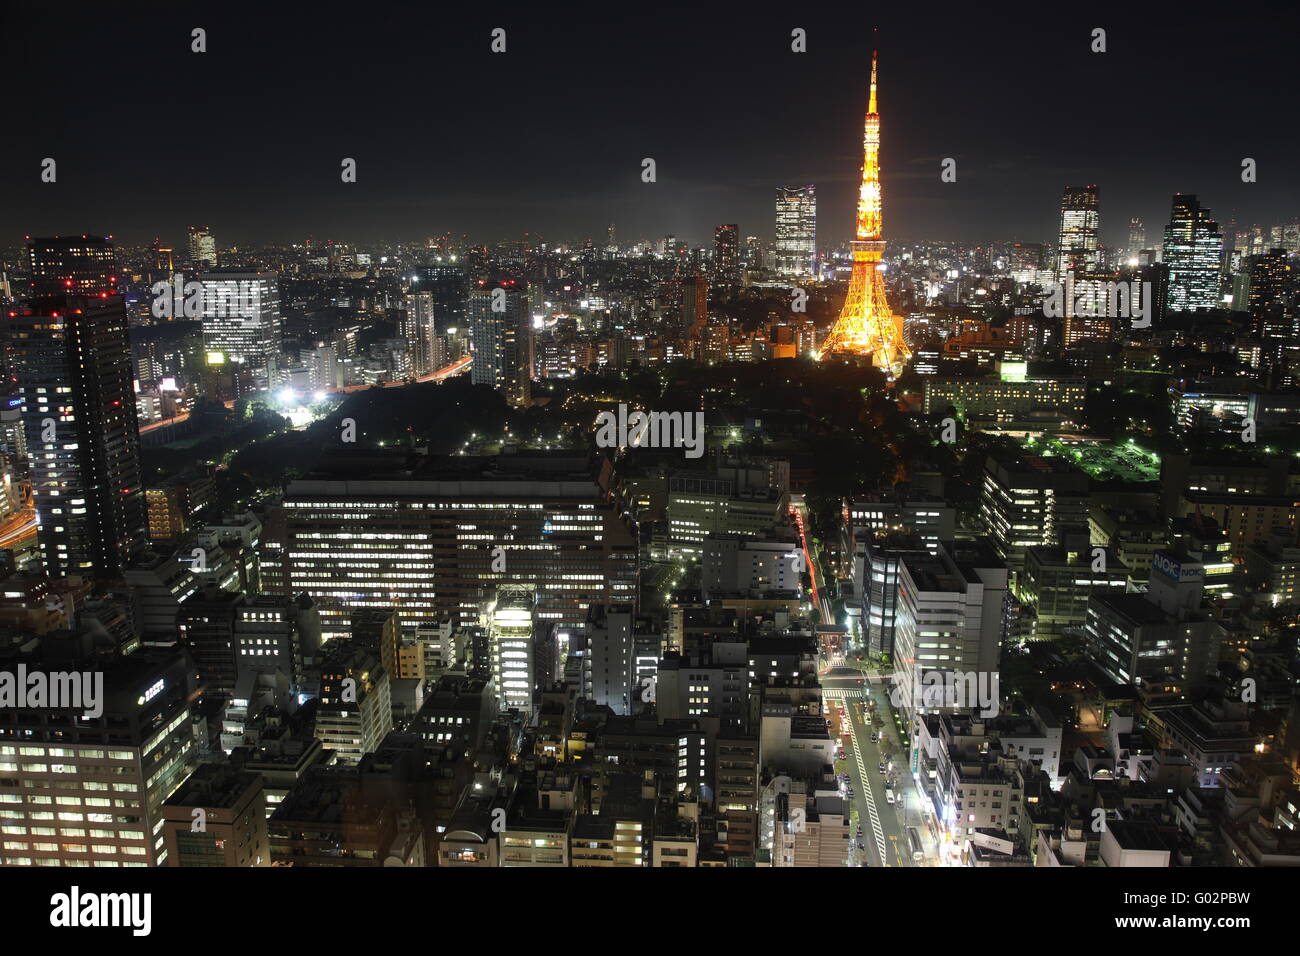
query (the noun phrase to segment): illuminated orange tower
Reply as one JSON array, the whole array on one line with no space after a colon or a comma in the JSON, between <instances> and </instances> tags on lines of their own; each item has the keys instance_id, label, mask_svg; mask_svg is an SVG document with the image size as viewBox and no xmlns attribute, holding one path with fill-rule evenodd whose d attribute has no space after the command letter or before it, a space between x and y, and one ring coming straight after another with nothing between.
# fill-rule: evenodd
<instances>
[{"instance_id":1,"label":"illuminated orange tower","mask_svg":"<svg viewBox=\"0 0 1300 956\"><path fill-rule=\"evenodd\" d=\"M873 365L896 377L912 354L903 337L902 316L892 314L886 298L881 266L885 243L882 236L882 195L879 173L880 119L877 110L877 77L876 54L873 50L869 102L864 127L864 158L857 210L856 240L852 242L853 268L848 293L839 317L821 349L820 358L836 353L871 355Z\"/></svg>"}]
</instances>

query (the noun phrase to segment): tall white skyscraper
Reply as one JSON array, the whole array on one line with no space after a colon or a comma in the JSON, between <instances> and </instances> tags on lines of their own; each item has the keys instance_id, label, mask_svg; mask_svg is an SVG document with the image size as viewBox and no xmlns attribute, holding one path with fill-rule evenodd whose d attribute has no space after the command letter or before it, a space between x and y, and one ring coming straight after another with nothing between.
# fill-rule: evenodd
<instances>
[{"instance_id":1,"label":"tall white skyscraper","mask_svg":"<svg viewBox=\"0 0 1300 956\"><path fill-rule=\"evenodd\" d=\"M467 308L473 356L471 379L474 384L486 384L504 393L510 404L518 406L529 404L531 391L533 339L526 292L511 279L497 284L485 284L470 293Z\"/></svg>"},{"instance_id":2,"label":"tall white skyscraper","mask_svg":"<svg viewBox=\"0 0 1300 956\"><path fill-rule=\"evenodd\" d=\"M239 364L271 380L281 346L281 322L278 282L275 274L235 270L215 270L197 275L196 280L203 285L202 310L202 332L207 364Z\"/></svg>"},{"instance_id":3,"label":"tall white skyscraper","mask_svg":"<svg viewBox=\"0 0 1300 956\"><path fill-rule=\"evenodd\" d=\"M775 266L778 273L784 276L800 276L813 274L815 270L816 244L816 201L814 184L798 187L777 186L776 202L775 249Z\"/></svg>"},{"instance_id":4,"label":"tall white skyscraper","mask_svg":"<svg viewBox=\"0 0 1300 956\"><path fill-rule=\"evenodd\" d=\"M414 283L405 297L405 308L399 331L400 337L406 340L409 352L413 357L414 372L418 377L436 370L438 355L435 326L434 294L430 291L422 291Z\"/></svg>"},{"instance_id":5,"label":"tall white skyscraper","mask_svg":"<svg viewBox=\"0 0 1300 956\"><path fill-rule=\"evenodd\" d=\"M939 672L945 675L983 675L985 689L993 690L992 676L998 672L1004 628L1009 569L983 540L942 546L936 554L911 552L902 555L899 565L894 657L900 709L911 718L919 713L944 709L924 693L918 700L917 689L928 684L927 673Z\"/></svg>"},{"instance_id":6,"label":"tall white skyscraper","mask_svg":"<svg viewBox=\"0 0 1300 956\"><path fill-rule=\"evenodd\" d=\"M494 683L500 708L504 710L514 708L526 713L532 711L535 670L533 635L533 617L534 593L530 587L518 585L503 585L497 588L497 596L489 612L489 642Z\"/></svg>"}]
</instances>

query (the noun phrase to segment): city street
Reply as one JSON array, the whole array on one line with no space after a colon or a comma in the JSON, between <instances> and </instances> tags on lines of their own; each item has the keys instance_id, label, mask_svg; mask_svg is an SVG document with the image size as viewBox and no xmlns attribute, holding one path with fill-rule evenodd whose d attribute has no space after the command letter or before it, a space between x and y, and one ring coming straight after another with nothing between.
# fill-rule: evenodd
<instances>
[{"instance_id":1,"label":"city street","mask_svg":"<svg viewBox=\"0 0 1300 956\"><path fill-rule=\"evenodd\" d=\"M846 667L837 667L822 675L824 697L834 709L836 701L842 701L852 729L852 741L843 741L847 759L845 763L855 794L850 802L857 820L862 823L865 852L855 852L852 858L871 866L899 866L936 865L937 850L924 822L921 799L907 764L907 755L901 748L888 703L888 682L879 675L871 675ZM883 757L882 743L872 743L870 736L873 729L865 702L869 696L882 720L882 729L889 758ZM917 827L927 859L919 864L913 861L906 833L907 826ZM893 772L889 775L894 784L895 804L888 804L885 789L886 777L877 770L880 762L893 759Z\"/></svg>"}]
</instances>

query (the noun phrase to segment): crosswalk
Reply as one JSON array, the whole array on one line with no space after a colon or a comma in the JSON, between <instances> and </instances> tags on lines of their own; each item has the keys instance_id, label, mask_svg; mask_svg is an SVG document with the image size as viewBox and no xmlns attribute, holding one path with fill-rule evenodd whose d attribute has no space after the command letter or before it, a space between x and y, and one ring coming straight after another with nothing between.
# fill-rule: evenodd
<instances>
[{"instance_id":1,"label":"crosswalk","mask_svg":"<svg viewBox=\"0 0 1300 956\"><path fill-rule=\"evenodd\" d=\"M829 699L861 699L870 695L860 689L855 688L851 689L827 687L822 687L822 697Z\"/></svg>"}]
</instances>

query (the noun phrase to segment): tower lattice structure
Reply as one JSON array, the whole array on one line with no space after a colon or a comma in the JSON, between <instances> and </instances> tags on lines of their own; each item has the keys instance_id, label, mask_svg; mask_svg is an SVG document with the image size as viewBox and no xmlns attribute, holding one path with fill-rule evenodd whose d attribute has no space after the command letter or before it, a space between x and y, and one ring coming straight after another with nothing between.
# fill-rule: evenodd
<instances>
[{"instance_id":1,"label":"tower lattice structure","mask_svg":"<svg viewBox=\"0 0 1300 956\"><path fill-rule=\"evenodd\" d=\"M912 354L903 336L903 317L893 314L888 304L880 265L885 246L882 234L882 193L879 174L880 120L877 110L877 75L876 54L873 50L868 111L864 122L864 160L857 209L856 238L852 243L853 265L849 289L839 317L819 352L822 358L837 352L871 356L873 365L896 377Z\"/></svg>"}]
</instances>

